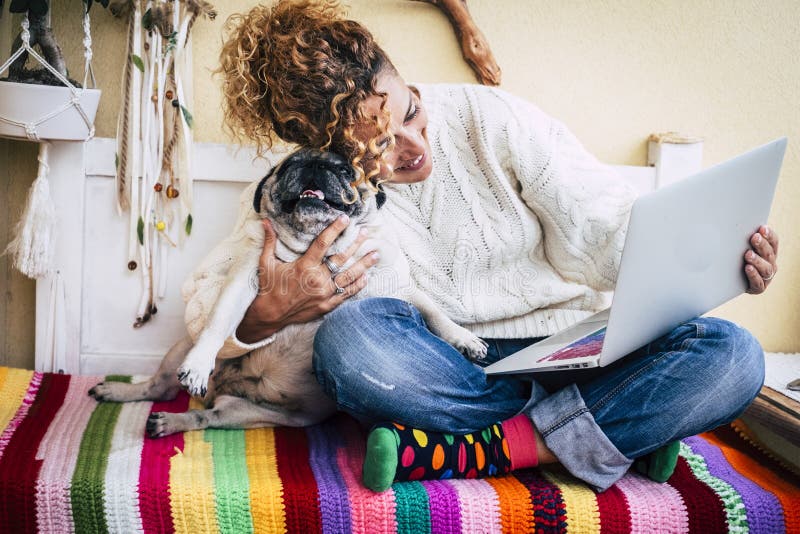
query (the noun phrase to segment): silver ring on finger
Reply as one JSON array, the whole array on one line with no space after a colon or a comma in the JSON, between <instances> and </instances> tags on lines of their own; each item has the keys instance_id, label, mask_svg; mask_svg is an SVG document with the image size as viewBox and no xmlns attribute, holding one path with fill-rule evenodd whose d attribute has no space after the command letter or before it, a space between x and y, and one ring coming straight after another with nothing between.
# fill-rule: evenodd
<instances>
[{"instance_id":1,"label":"silver ring on finger","mask_svg":"<svg viewBox=\"0 0 800 534\"><path fill-rule=\"evenodd\" d=\"M338 265L328 257L326 257L323 261L323 262L327 267L331 273L332 278L333 277L341 271L341 267Z\"/></svg>"},{"instance_id":2,"label":"silver ring on finger","mask_svg":"<svg viewBox=\"0 0 800 534\"><path fill-rule=\"evenodd\" d=\"M769 277L761 278L765 281L769 281L773 279L775 275L774 271Z\"/></svg>"},{"instance_id":3,"label":"silver ring on finger","mask_svg":"<svg viewBox=\"0 0 800 534\"><path fill-rule=\"evenodd\" d=\"M335 289L334 294L339 295L345 292L345 288L340 286L336 283L335 278L332 277L332 280L335 287Z\"/></svg>"}]
</instances>

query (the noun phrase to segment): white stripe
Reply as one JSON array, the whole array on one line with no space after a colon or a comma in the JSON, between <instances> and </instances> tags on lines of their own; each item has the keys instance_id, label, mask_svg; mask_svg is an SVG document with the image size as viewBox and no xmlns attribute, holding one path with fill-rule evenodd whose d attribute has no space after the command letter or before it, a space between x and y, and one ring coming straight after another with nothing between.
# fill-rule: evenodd
<instances>
[{"instance_id":1,"label":"white stripe","mask_svg":"<svg viewBox=\"0 0 800 534\"><path fill-rule=\"evenodd\" d=\"M132 402L123 404L117 422L112 438L105 477L104 508L109 531L124 534L144 531L139 506L139 478L146 420L151 410L152 402Z\"/></svg>"}]
</instances>

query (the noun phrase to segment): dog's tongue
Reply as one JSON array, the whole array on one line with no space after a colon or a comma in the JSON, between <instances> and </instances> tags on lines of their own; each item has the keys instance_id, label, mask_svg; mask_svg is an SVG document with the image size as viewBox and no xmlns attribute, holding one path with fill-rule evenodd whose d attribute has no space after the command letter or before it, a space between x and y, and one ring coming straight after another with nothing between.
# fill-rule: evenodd
<instances>
[{"instance_id":1,"label":"dog's tongue","mask_svg":"<svg viewBox=\"0 0 800 534\"><path fill-rule=\"evenodd\" d=\"M323 201L325 197L323 192L320 190L306 190L301 193L301 197L306 196L314 196Z\"/></svg>"}]
</instances>

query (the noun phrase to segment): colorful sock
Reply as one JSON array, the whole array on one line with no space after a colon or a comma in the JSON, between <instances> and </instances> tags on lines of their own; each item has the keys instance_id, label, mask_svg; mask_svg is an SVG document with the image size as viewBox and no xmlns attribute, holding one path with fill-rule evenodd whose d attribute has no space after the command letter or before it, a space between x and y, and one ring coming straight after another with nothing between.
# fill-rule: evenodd
<instances>
[{"instance_id":1,"label":"colorful sock","mask_svg":"<svg viewBox=\"0 0 800 534\"><path fill-rule=\"evenodd\" d=\"M674 441L636 460L635 467L638 472L648 477L652 480L663 483L667 481L673 473L677 464L680 448L680 441Z\"/></svg>"},{"instance_id":2,"label":"colorful sock","mask_svg":"<svg viewBox=\"0 0 800 534\"><path fill-rule=\"evenodd\" d=\"M461 435L423 431L394 423L377 424L369 434L363 472L364 484L375 492L387 490L394 481L447 479L452 478L474 478L504 474L514 469L536 466L537 462L535 436L532 425L527 416L520 415L502 423L498 423L477 432Z\"/></svg>"}]
</instances>

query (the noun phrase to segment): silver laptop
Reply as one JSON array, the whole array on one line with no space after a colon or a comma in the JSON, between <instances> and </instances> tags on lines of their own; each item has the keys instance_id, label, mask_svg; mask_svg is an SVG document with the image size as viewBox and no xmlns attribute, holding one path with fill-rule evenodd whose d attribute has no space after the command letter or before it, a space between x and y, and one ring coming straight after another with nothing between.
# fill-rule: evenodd
<instances>
[{"instance_id":1,"label":"silver laptop","mask_svg":"<svg viewBox=\"0 0 800 534\"><path fill-rule=\"evenodd\" d=\"M503 374L590 368L608 365L672 330L680 324L707 312L747 290L748 284L744 271L744 253L749 247L749 237L767 220L787 142L786 138L781 138L663 188L639 197L632 208L616 286L611 307L485 368L486 374Z\"/></svg>"}]
</instances>

